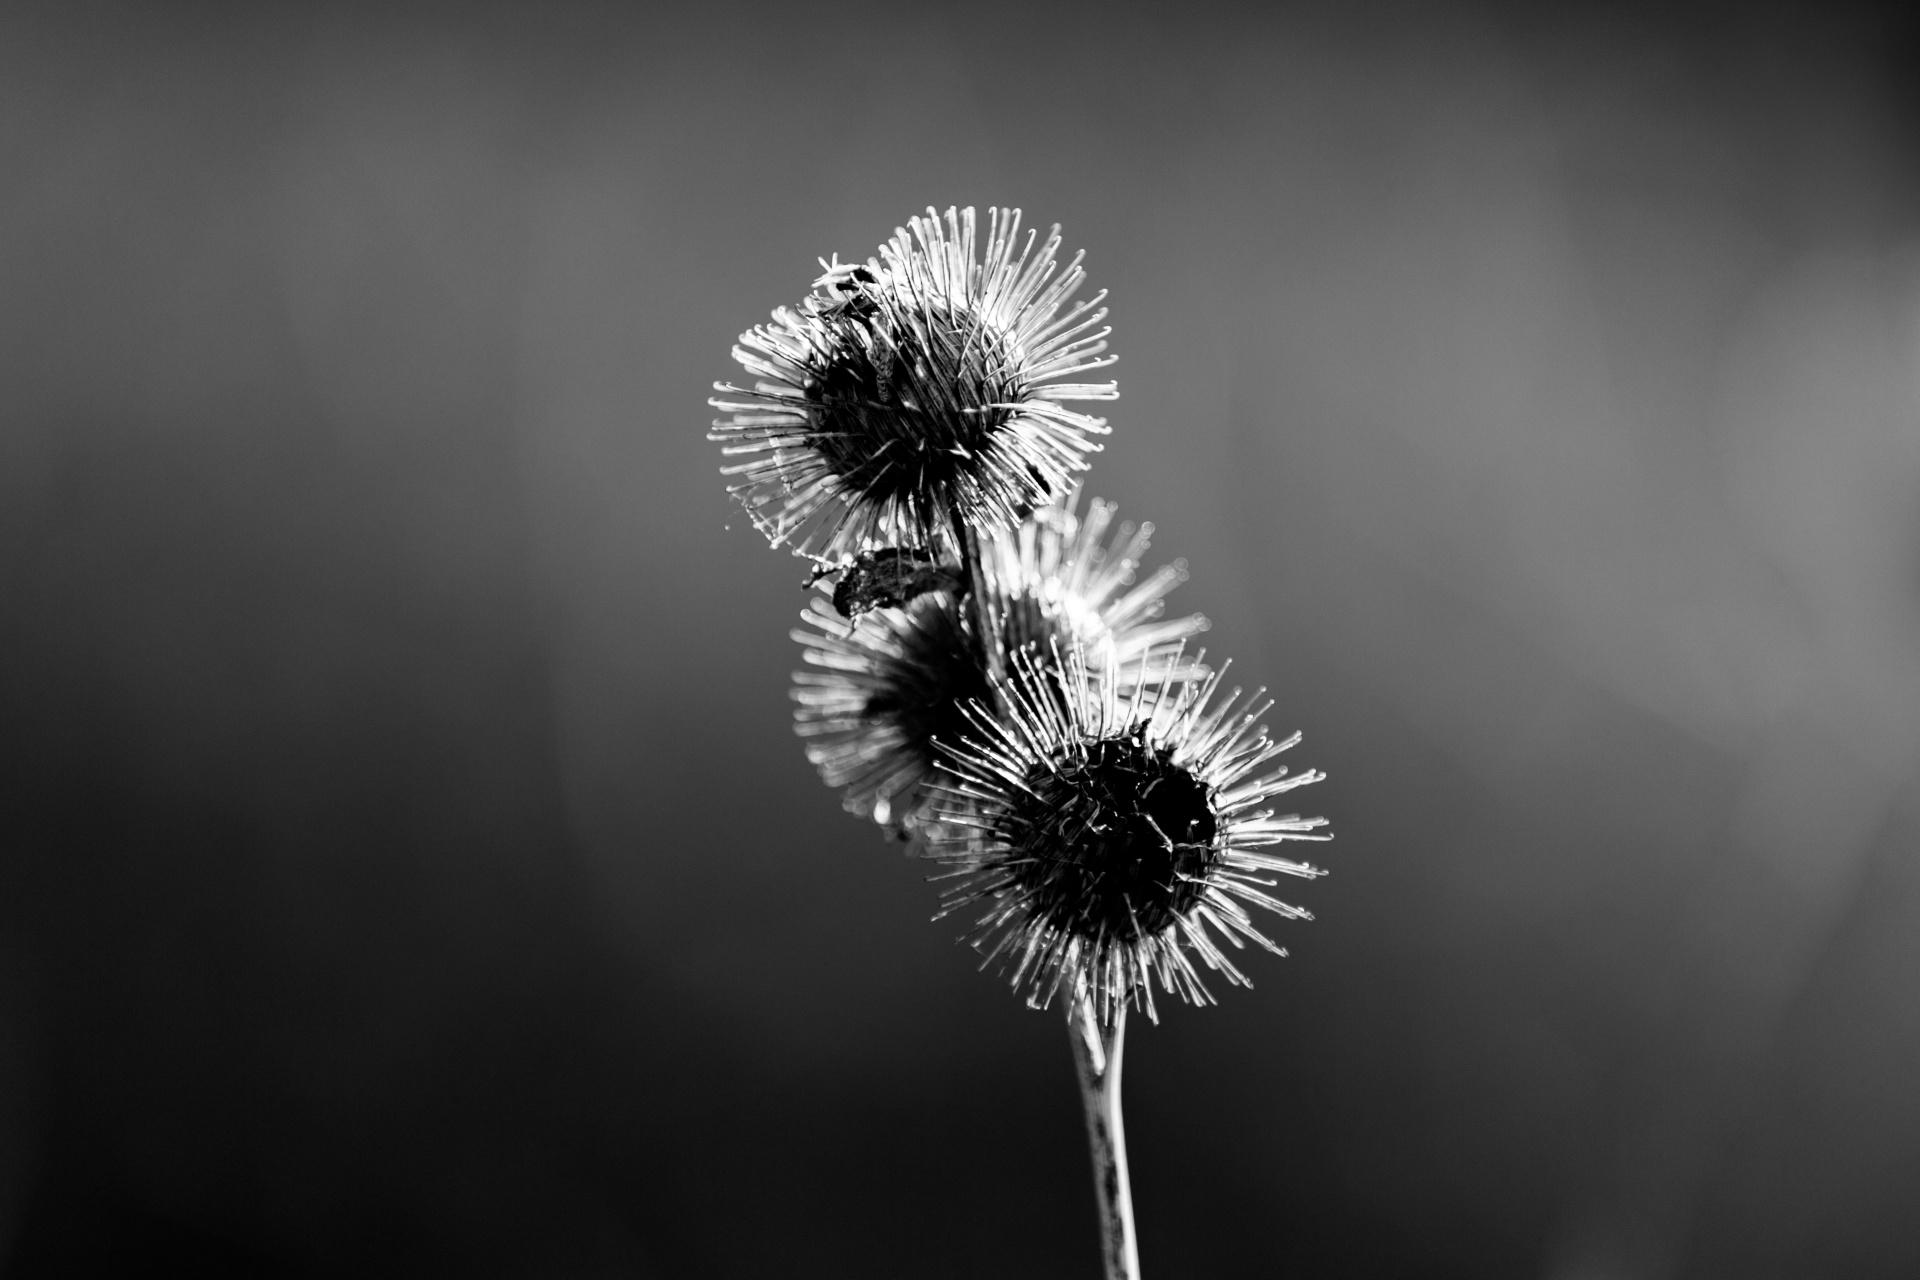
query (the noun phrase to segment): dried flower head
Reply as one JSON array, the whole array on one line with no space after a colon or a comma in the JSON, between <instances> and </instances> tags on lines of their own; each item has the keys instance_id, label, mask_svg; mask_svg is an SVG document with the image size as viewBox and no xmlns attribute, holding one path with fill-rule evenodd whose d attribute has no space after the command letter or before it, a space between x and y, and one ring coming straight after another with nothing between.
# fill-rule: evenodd
<instances>
[{"instance_id":1,"label":"dried flower head","mask_svg":"<svg viewBox=\"0 0 1920 1280\"><path fill-rule=\"evenodd\" d=\"M1124 679L1144 653L1164 657L1184 641L1208 629L1208 620L1200 614L1165 619L1165 597L1189 577L1186 562L1179 558L1138 581L1135 575L1156 527L1150 522L1113 524L1118 505L1094 497L1083 518L1077 510L1081 491L1077 488L1033 514L1013 537L999 539L982 549L987 581L986 606L1003 643L1002 659L1018 650L1030 650L1037 661L1048 662L1056 647L1079 643L1093 664L1110 666ZM1199 674L1191 662L1177 667L1179 679Z\"/></svg>"},{"instance_id":2,"label":"dried flower head","mask_svg":"<svg viewBox=\"0 0 1920 1280\"><path fill-rule=\"evenodd\" d=\"M807 756L830 787L845 788L845 808L904 835L917 824L929 781L940 774L934 741L957 737L967 729L962 709L973 700L992 697L985 666L965 609L954 594L938 590L917 597L904 608L877 608L846 621L837 617L817 598L801 618L813 629L793 631L808 663L822 670L794 672L795 729L807 742Z\"/></svg>"},{"instance_id":3,"label":"dried flower head","mask_svg":"<svg viewBox=\"0 0 1920 1280\"><path fill-rule=\"evenodd\" d=\"M801 616L810 629L793 631L814 671L795 672L796 731L808 741L807 754L830 786L845 789L848 810L906 832L923 819L933 783L945 774L936 741L957 741L971 729L963 709L969 701L992 701L987 658L975 638L974 619L959 570L912 559L878 557L855 562L834 592L843 615L855 599L869 602L852 617L837 617L818 599ZM1181 643L1208 627L1203 615L1164 619L1165 596L1188 576L1178 561L1136 582L1139 557L1149 548L1153 525L1112 527L1116 506L1095 498L1082 520L1076 491L1032 516L1016 536L990 548L982 571L986 612L1004 654L1025 650L1045 662L1058 646L1079 645L1122 667L1147 654L1155 678L1189 679L1205 673L1182 657ZM1116 678L1131 679L1139 669L1128 665Z\"/></svg>"},{"instance_id":4,"label":"dried flower head","mask_svg":"<svg viewBox=\"0 0 1920 1280\"><path fill-rule=\"evenodd\" d=\"M1063 311L1084 278L1079 256L1060 268L1058 227L1036 248L1034 232L1020 238L1018 210L992 209L982 257L973 208L913 218L865 265L829 263L810 296L742 335L732 355L755 380L751 388L716 383L714 439L739 461L722 469L740 480L730 488L772 543L835 561L886 546L930 548L954 539L960 525L994 537L1063 490L1107 428L1104 421L1063 407L1066 402L1114 399L1115 384L1060 381L1106 366L1103 293Z\"/></svg>"},{"instance_id":5,"label":"dried flower head","mask_svg":"<svg viewBox=\"0 0 1920 1280\"><path fill-rule=\"evenodd\" d=\"M942 745L951 780L938 789L927 852L950 868L942 915L983 905L972 938L989 963L1011 968L1012 985L1042 1007L1062 992L1107 1023L1124 1002L1155 1014L1151 984L1194 1003L1212 1002L1192 957L1233 984L1251 985L1215 939L1286 954L1254 926L1248 905L1300 920L1309 914L1268 894L1275 873L1312 878L1321 870L1267 851L1284 840L1325 840L1324 819L1274 815L1267 802L1325 775L1267 767L1300 737L1272 741L1257 720L1271 705L1259 690L1243 702L1238 688L1216 703L1220 674L1199 682L1119 680L1076 645L1048 665L1015 655L998 719L983 702L972 707L968 739Z\"/></svg>"}]
</instances>

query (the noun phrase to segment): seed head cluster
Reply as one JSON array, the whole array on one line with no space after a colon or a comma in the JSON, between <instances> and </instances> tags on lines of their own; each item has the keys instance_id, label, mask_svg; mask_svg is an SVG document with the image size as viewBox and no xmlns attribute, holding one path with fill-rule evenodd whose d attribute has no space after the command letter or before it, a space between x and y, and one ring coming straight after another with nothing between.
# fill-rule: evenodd
<instances>
[{"instance_id":1,"label":"seed head cluster","mask_svg":"<svg viewBox=\"0 0 1920 1280\"><path fill-rule=\"evenodd\" d=\"M1268 894L1279 875L1314 878L1321 870L1271 852L1282 841L1326 839L1324 819L1275 814L1269 801L1322 775L1273 764L1299 737L1275 741L1257 720L1272 704L1227 691L1189 642L1208 626L1200 615L1166 617L1165 597L1188 576L1184 561L1138 575L1154 526L1117 523L1114 505L1095 499L1081 511L1079 479L1108 424L1067 405L1116 398L1114 383L1083 380L1107 365L1104 292L1070 306L1084 279L1080 255L1062 265L1059 233L1022 235L1018 210L989 209L984 236L972 208L913 218L863 264L826 260L809 296L743 334L734 352L747 384L717 383L712 439L721 443L732 492L770 542L812 560L815 596L794 633L808 668L794 675L795 725L811 762L853 813L873 820L941 867L943 914L970 914L972 943L1036 1006L1064 998L1076 1013L1111 1025L1128 1004L1155 1014L1154 988L1197 1003L1212 1000L1202 974L1248 984L1228 952L1250 945L1285 954L1253 924L1250 907L1301 920L1307 913Z\"/></svg>"}]
</instances>

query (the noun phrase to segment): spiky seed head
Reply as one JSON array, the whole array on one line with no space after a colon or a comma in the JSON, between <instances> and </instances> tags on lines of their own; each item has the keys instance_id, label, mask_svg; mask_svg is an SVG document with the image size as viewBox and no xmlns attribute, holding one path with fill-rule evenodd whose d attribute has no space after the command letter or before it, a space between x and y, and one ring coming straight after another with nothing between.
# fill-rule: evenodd
<instances>
[{"instance_id":1,"label":"spiky seed head","mask_svg":"<svg viewBox=\"0 0 1920 1280\"><path fill-rule=\"evenodd\" d=\"M1043 664L1024 651L1014 656L998 709L976 703L966 740L941 743L950 780L936 785L926 853L946 866L943 914L977 910L971 938L988 963L1010 971L1012 984L1040 1007L1062 994L1108 1023L1124 1003L1155 1013L1153 986L1196 1004L1212 1002L1200 970L1213 970L1230 984L1251 985L1220 944L1285 953L1254 925L1249 906L1299 920L1309 913L1269 895L1276 873L1311 879L1323 871L1268 851L1283 840L1328 840L1324 819L1275 814L1268 801L1324 775L1271 766L1299 737L1275 742L1257 720L1270 706L1259 692L1243 701L1237 688L1221 699L1219 673L1198 682L1150 678L1155 656L1143 655L1136 676L1124 680L1113 662L1090 662L1084 646L1073 645Z\"/></svg>"},{"instance_id":2,"label":"spiky seed head","mask_svg":"<svg viewBox=\"0 0 1920 1280\"><path fill-rule=\"evenodd\" d=\"M1057 226L1043 243L1019 234L1020 212L992 208L983 252L973 208L910 219L866 264L829 263L808 298L742 335L733 356L754 379L751 386L716 383L714 438L736 462L722 469L739 480L730 488L771 542L817 558L844 559L883 547L950 547L958 555L956 528L967 527L988 538L1012 531L1026 514L1063 492L1107 429L1104 421L1063 407L1068 402L1115 399L1115 384L1063 381L1107 366L1104 293L1069 308L1068 301L1085 279L1078 256L1061 268Z\"/></svg>"}]
</instances>

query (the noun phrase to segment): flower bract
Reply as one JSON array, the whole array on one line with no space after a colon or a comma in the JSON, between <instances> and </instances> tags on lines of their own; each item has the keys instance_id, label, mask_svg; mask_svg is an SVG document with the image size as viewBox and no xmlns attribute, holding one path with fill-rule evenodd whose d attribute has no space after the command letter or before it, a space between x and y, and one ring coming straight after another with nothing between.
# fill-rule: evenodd
<instances>
[{"instance_id":1,"label":"flower bract","mask_svg":"<svg viewBox=\"0 0 1920 1280\"><path fill-rule=\"evenodd\" d=\"M1026 515L1064 491L1107 429L1103 420L1064 407L1071 402L1115 399L1114 383L1078 380L1107 364L1104 293L1069 307L1084 278L1078 254L1062 267L1058 227L1043 240L1021 232L1018 210L991 209L982 245L974 209L915 217L864 265L831 263L805 300L742 335L733 355L751 377L751 385L716 384L714 438L734 461L722 470L737 479L730 489L773 544L826 560L842 560L883 547L959 546L962 527L988 538L1012 531Z\"/></svg>"}]
</instances>

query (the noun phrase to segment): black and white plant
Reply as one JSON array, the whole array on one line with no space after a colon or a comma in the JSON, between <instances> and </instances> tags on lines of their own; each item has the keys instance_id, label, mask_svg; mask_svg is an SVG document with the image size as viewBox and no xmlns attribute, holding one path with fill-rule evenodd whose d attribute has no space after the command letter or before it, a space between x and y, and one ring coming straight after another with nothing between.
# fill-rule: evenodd
<instances>
[{"instance_id":1,"label":"black and white plant","mask_svg":"<svg viewBox=\"0 0 1920 1280\"><path fill-rule=\"evenodd\" d=\"M864 264L826 263L809 296L744 334L734 352L751 385L716 384L714 433L730 460L731 490L769 540L812 561L808 586L831 584L794 633L809 668L794 675L795 723L812 762L853 813L872 820L938 866L943 915L969 916L972 943L1035 1007L1064 1009L1085 1104L1108 1280L1139 1277L1119 1092L1126 1014L1134 1008L1157 1020L1154 990L1197 1004L1213 1001L1206 979L1251 986L1233 954L1249 946L1285 955L1255 924L1254 909L1288 920L1311 917L1272 893L1282 876L1309 880L1325 873L1276 851L1285 842L1328 839L1324 819L1275 812L1277 798L1324 775L1277 762L1300 735L1274 740L1260 722L1272 701L1229 688L1188 643L1208 626L1202 616L1164 617L1165 596L1188 575L1182 562L1136 578L1153 526L1114 525L1115 508L1096 499L1080 511L1080 478L1108 425L1067 405L1116 399L1115 383L1081 380L1107 366L1104 294L1072 304L1084 277L1079 256L1061 265L1059 231L1021 236L1018 210L990 209L983 241L973 208L914 218Z\"/></svg>"}]
</instances>

